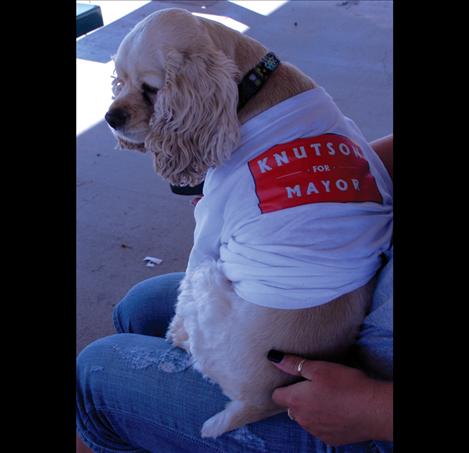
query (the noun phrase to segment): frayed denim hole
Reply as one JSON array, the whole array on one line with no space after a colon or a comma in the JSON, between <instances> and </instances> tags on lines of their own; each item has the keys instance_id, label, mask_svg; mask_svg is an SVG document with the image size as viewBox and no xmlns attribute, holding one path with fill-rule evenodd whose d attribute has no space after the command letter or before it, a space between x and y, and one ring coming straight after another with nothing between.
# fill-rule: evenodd
<instances>
[{"instance_id":1,"label":"frayed denim hole","mask_svg":"<svg viewBox=\"0 0 469 453\"><path fill-rule=\"evenodd\" d=\"M123 359L127 361L131 368L136 369L145 369L153 365L157 365L160 358L162 355L148 348L140 347L136 346L132 347L122 347L115 345L111 346Z\"/></svg>"},{"instance_id":2,"label":"frayed denim hole","mask_svg":"<svg viewBox=\"0 0 469 453\"><path fill-rule=\"evenodd\" d=\"M251 448L257 452L264 453L268 453L265 441L260 437L255 434L246 426L242 426L242 427L230 432L226 433L225 435L230 438L235 440L245 448Z\"/></svg>"},{"instance_id":3,"label":"frayed denim hole","mask_svg":"<svg viewBox=\"0 0 469 453\"><path fill-rule=\"evenodd\" d=\"M158 362L158 369L167 373L174 373L181 372L185 370L191 366L193 362L192 356L182 349L178 347L172 347L168 350L162 354Z\"/></svg>"}]
</instances>

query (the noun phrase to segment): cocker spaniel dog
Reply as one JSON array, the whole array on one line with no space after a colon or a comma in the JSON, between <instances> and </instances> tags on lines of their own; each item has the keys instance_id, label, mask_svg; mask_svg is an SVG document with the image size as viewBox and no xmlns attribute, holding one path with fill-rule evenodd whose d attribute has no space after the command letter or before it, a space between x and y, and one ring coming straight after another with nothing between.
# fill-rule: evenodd
<instances>
[{"instance_id":1,"label":"cocker spaniel dog","mask_svg":"<svg viewBox=\"0 0 469 453\"><path fill-rule=\"evenodd\" d=\"M143 150L153 154L156 172L173 186L196 186L204 181L203 196L195 208L196 230L187 270L179 291L176 312L167 332L167 339L192 354L195 368L218 385L230 400L224 410L205 421L200 435L215 438L223 433L284 411L271 400L273 389L299 380L275 368L265 356L271 348L310 358L334 359L342 356L354 342L371 299L381 255L390 245L392 218L392 183L383 166L355 124L343 115L327 92L295 66L282 61L255 39L181 9L165 9L147 16L124 38L115 57L114 99L106 117L121 148Z\"/></svg>"}]
</instances>

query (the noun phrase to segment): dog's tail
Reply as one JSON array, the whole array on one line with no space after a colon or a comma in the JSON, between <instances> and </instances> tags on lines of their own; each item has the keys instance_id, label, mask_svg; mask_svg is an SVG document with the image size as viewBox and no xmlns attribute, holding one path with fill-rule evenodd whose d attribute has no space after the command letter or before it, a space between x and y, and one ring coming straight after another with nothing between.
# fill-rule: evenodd
<instances>
[{"instance_id":1,"label":"dog's tail","mask_svg":"<svg viewBox=\"0 0 469 453\"><path fill-rule=\"evenodd\" d=\"M224 298L228 294L233 291L231 282L226 277L221 267L221 263L212 259L208 259L200 264L193 272L190 280L192 284L193 289L196 294L203 294L210 290L210 292L217 292L219 291L224 294Z\"/></svg>"}]
</instances>

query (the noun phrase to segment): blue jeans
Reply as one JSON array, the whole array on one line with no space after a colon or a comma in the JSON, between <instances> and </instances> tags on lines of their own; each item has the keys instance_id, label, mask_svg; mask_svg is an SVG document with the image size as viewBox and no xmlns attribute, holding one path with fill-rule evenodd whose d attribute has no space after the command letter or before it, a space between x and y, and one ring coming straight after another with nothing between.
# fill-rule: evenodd
<instances>
[{"instance_id":1,"label":"blue jeans","mask_svg":"<svg viewBox=\"0 0 469 453\"><path fill-rule=\"evenodd\" d=\"M206 453L214 452L241 453L255 452L277 453L330 452L352 453L357 452L392 452L392 444L372 441L340 447L330 447L304 430L284 413L243 427L223 435L216 439L201 438L200 431L203 422L223 409L228 400L217 385L209 382L191 367L190 356L183 350L170 345L164 338L167 327L173 315L178 285L184 274L174 273L148 279L133 287L120 303L114 308L113 319L118 334L100 339L87 346L79 355L77 361L77 431L81 438L93 451L103 453L119 452Z\"/></svg>"}]
</instances>

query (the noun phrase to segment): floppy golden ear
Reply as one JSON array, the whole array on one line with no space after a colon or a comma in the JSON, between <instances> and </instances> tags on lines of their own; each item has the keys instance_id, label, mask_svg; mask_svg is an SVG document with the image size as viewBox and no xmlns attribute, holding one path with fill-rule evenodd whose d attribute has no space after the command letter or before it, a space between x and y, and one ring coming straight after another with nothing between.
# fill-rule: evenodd
<instances>
[{"instance_id":1,"label":"floppy golden ear","mask_svg":"<svg viewBox=\"0 0 469 453\"><path fill-rule=\"evenodd\" d=\"M177 185L196 185L202 181L208 168L219 164L228 158L239 142L239 123L237 115L238 89L235 80L238 68L222 52L214 51L184 55L176 51L171 51L167 59L165 84L156 97L155 111L150 123L151 130L145 141L145 147L154 153L156 171L171 183Z\"/></svg>"}]
</instances>

